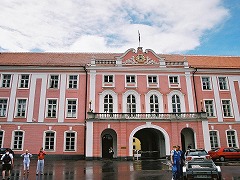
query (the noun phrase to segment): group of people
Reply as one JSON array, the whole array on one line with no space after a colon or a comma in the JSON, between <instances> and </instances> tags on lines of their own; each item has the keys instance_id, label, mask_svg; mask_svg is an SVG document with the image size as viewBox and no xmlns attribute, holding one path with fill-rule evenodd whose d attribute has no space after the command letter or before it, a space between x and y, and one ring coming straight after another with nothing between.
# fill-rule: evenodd
<instances>
[{"instance_id":1,"label":"group of people","mask_svg":"<svg viewBox=\"0 0 240 180\"><path fill-rule=\"evenodd\" d=\"M173 146L173 150L171 151L170 158L172 166L172 179L175 180L180 180L182 178L183 172L182 170L184 165L184 153L181 149L180 151L180 147L178 144L177 146Z\"/></svg>"},{"instance_id":2,"label":"group of people","mask_svg":"<svg viewBox=\"0 0 240 180\"><path fill-rule=\"evenodd\" d=\"M12 168L13 168L14 161L13 154L9 152L11 151L8 149L7 148L5 154L1 157L2 165L2 179L5 180L6 175L8 180L9 178L10 180L11 172ZM44 162L44 157L46 154L43 149L44 148L41 148L38 154L38 159L37 164L36 175L39 175L40 172L41 176L43 174ZM23 157L23 169L24 169L23 173L24 175L29 173L30 161L32 154L26 149L25 153L21 154L21 157Z\"/></svg>"}]
</instances>

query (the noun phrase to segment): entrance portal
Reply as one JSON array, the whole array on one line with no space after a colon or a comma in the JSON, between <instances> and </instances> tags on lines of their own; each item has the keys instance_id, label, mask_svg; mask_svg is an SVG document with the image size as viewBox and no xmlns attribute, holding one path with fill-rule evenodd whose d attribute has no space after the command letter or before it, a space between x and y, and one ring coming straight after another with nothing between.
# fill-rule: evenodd
<instances>
[{"instance_id":1,"label":"entrance portal","mask_svg":"<svg viewBox=\"0 0 240 180\"><path fill-rule=\"evenodd\" d=\"M181 134L182 150L185 151L189 148L188 147L192 148L193 150L195 147L195 142L194 133L192 129L190 128L184 128L183 130L182 128Z\"/></svg>"},{"instance_id":2,"label":"entrance portal","mask_svg":"<svg viewBox=\"0 0 240 180\"><path fill-rule=\"evenodd\" d=\"M114 152L113 157L117 157L117 145L116 138L117 140L116 132L114 130L110 129L107 129L103 131L101 136L102 142L102 158L111 158L111 153L110 155L109 150L112 146Z\"/></svg>"}]
</instances>

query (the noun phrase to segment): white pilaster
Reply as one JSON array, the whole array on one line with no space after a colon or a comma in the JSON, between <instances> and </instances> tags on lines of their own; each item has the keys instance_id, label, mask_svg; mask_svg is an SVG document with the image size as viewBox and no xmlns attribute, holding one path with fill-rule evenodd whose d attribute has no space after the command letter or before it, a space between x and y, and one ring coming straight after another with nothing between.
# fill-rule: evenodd
<instances>
[{"instance_id":1,"label":"white pilaster","mask_svg":"<svg viewBox=\"0 0 240 180\"><path fill-rule=\"evenodd\" d=\"M93 157L93 122L86 122L86 157Z\"/></svg>"},{"instance_id":2,"label":"white pilaster","mask_svg":"<svg viewBox=\"0 0 240 180\"><path fill-rule=\"evenodd\" d=\"M15 104L16 94L18 83L18 74L13 74L12 84L10 97L9 104L9 109L7 119L8 122L12 122L13 120L14 114Z\"/></svg>"},{"instance_id":3,"label":"white pilaster","mask_svg":"<svg viewBox=\"0 0 240 180\"><path fill-rule=\"evenodd\" d=\"M32 74L31 79L30 83L31 81L29 96L28 105L27 118L27 122L32 122L33 118L34 102L35 98L36 82L36 77L38 77L34 74Z\"/></svg>"},{"instance_id":4,"label":"white pilaster","mask_svg":"<svg viewBox=\"0 0 240 180\"><path fill-rule=\"evenodd\" d=\"M240 82L240 80L238 81L237 78L231 77L229 77L229 87L231 95L231 99L233 107L233 111L234 115L236 121L240 121L240 118L238 105L236 93L234 85L234 81L237 81ZM239 86L239 83L238 84Z\"/></svg>"},{"instance_id":5,"label":"white pilaster","mask_svg":"<svg viewBox=\"0 0 240 180\"><path fill-rule=\"evenodd\" d=\"M192 86L193 88L192 84L191 77L189 72L186 72L185 75L186 79L187 91L188 101L189 111L191 112L195 112L194 107L195 107L193 97Z\"/></svg>"},{"instance_id":6,"label":"white pilaster","mask_svg":"<svg viewBox=\"0 0 240 180\"><path fill-rule=\"evenodd\" d=\"M222 113L221 102L220 98L218 85L217 82L217 78L216 76L212 76L212 82L213 86L214 96L216 107L216 113L218 121L219 122L223 122L223 117Z\"/></svg>"},{"instance_id":7,"label":"white pilaster","mask_svg":"<svg viewBox=\"0 0 240 180\"><path fill-rule=\"evenodd\" d=\"M210 138L208 125L208 121L202 121L203 135L205 150L207 151L211 150Z\"/></svg>"},{"instance_id":8,"label":"white pilaster","mask_svg":"<svg viewBox=\"0 0 240 180\"><path fill-rule=\"evenodd\" d=\"M96 86L95 88L96 84L96 72L95 70L91 70L90 73L90 93L89 91L90 95L90 99L89 99L91 102L91 108L94 113L95 111L95 90Z\"/></svg>"},{"instance_id":9,"label":"white pilaster","mask_svg":"<svg viewBox=\"0 0 240 180\"><path fill-rule=\"evenodd\" d=\"M47 74L43 74L43 75L37 77L42 78L41 94L40 95L41 99L40 97L39 111L38 122L44 122L45 115L45 111L46 107L45 108L46 97L47 81Z\"/></svg>"},{"instance_id":10,"label":"white pilaster","mask_svg":"<svg viewBox=\"0 0 240 180\"><path fill-rule=\"evenodd\" d=\"M59 106L58 122L64 122L64 116L65 112L64 114L65 110L64 108L65 106L65 102L66 86L66 76L67 78L66 74L61 74L60 91Z\"/></svg>"}]
</instances>

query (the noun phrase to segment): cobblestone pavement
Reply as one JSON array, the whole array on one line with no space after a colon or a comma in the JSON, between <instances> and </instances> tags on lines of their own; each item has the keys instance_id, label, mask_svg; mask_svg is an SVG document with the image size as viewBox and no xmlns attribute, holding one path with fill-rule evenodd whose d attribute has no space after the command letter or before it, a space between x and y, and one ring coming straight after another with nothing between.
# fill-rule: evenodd
<instances>
[{"instance_id":1,"label":"cobblestone pavement","mask_svg":"<svg viewBox=\"0 0 240 180\"><path fill-rule=\"evenodd\" d=\"M102 160L95 161L73 160L45 160L45 166L43 175L36 176L36 168L37 160L33 159L30 165L30 171L29 175L23 175L23 167L21 159L16 159L14 165L14 170L13 168L11 179L14 180L83 180L135 180L171 180L171 172L166 164L164 160L155 160L133 161ZM223 179L228 180L240 180L240 164L234 164L230 166L221 164Z\"/></svg>"}]
</instances>

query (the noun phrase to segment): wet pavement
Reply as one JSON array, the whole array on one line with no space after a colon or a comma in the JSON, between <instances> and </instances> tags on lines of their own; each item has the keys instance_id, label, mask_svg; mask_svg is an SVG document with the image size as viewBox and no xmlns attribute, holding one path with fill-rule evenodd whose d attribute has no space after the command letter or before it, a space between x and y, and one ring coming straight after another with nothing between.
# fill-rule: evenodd
<instances>
[{"instance_id":1,"label":"wet pavement","mask_svg":"<svg viewBox=\"0 0 240 180\"><path fill-rule=\"evenodd\" d=\"M33 159L30 165L30 174L23 176L23 167L21 159L16 159L14 165L11 178L13 180L83 180L136 180L171 180L171 172L166 164L166 160L149 160L129 161L107 160L95 160L91 161L77 160L45 160L45 166L43 175L36 176L36 170L37 160ZM240 180L240 163L234 163L232 164L218 164L221 165L223 179L228 180Z\"/></svg>"}]
</instances>

